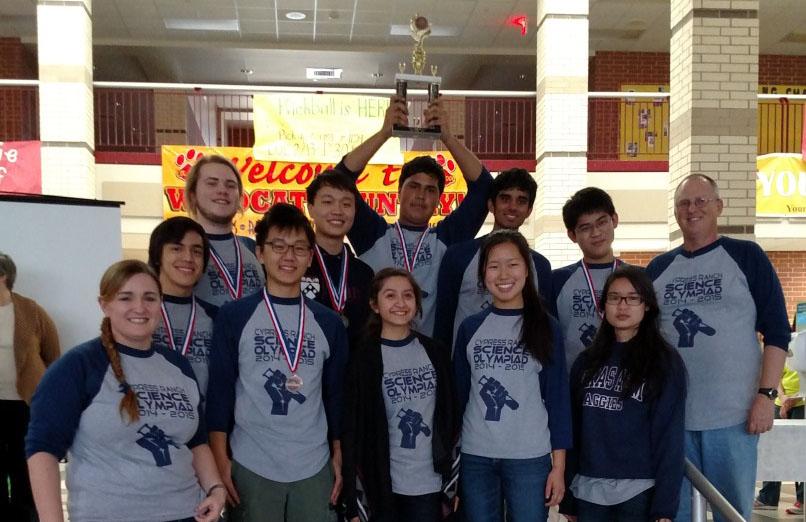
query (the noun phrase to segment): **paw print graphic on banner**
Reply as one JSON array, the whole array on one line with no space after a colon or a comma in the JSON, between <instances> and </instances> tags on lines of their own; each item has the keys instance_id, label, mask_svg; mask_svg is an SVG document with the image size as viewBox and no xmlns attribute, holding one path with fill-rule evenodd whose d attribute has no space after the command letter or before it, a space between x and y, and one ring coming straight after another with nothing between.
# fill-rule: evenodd
<instances>
[{"instance_id":1,"label":"paw print graphic on banner","mask_svg":"<svg viewBox=\"0 0 806 522\"><path fill-rule=\"evenodd\" d=\"M187 150L187 154L179 154L176 158L175 163L178 170L177 177L183 181L186 180L189 172L196 161L203 156L203 152L198 152L192 148Z\"/></svg>"},{"instance_id":2,"label":"paw print graphic on banner","mask_svg":"<svg viewBox=\"0 0 806 522\"><path fill-rule=\"evenodd\" d=\"M436 159L437 163L442 167L445 175L445 185L448 186L455 182L456 179L453 173L456 169L456 164L454 160L446 158L442 153L436 155Z\"/></svg>"}]
</instances>

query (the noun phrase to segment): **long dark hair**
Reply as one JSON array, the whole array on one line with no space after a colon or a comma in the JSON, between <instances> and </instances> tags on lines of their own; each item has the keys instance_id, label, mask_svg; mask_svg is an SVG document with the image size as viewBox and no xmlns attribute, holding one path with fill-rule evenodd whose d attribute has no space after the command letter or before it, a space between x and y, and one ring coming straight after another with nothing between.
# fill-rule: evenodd
<instances>
[{"instance_id":1,"label":"long dark hair","mask_svg":"<svg viewBox=\"0 0 806 522\"><path fill-rule=\"evenodd\" d=\"M401 277L409 281L413 289L416 307L415 317L421 316L422 310L422 293L420 288L413 276L408 271L398 268L387 267L376 273L370 285L369 298L370 304L377 304L378 296L386 280L393 277ZM378 313L371 309L362 333L364 338L377 341L380 337L382 328L382 319Z\"/></svg>"},{"instance_id":2,"label":"long dark hair","mask_svg":"<svg viewBox=\"0 0 806 522\"><path fill-rule=\"evenodd\" d=\"M665 341L661 333L659 323L659 308L652 282L641 268L630 266L621 266L612 272L604 284L600 300L600 309L604 310L607 295L613 282L619 279L627 279L641 298L646 309L635 336L625 343L621 365L625 372L625 378L622 391L623 397L627 397L638 391L644 384L644 396L652 399L659 394L666 376L671 369L684 364L676 350ZM611 355L616 338L614 327L604 318L592 343L579 357L584 357L581 378L582 388L594 379Z\"/></svg>"},{"instance_id":3,"label":"long dark hair","mask_svg":"<svg viewBox=\"0 0 806 522\"><path fill-rule=\"evenodd\" d=\"M526 280L522 292L524 304L522 326L520 334L521 340L530 354L542 364L550 363L553 345L550 318L536 290L530 250L526 240L519 232L512 230L499 230L491 233L484 242L479 255L478 272L479 284L485 287L484 282L487 263L490 253L495 246L507 243L511 243L516 247L526 266Z\"/></svg>"}]
</instances>

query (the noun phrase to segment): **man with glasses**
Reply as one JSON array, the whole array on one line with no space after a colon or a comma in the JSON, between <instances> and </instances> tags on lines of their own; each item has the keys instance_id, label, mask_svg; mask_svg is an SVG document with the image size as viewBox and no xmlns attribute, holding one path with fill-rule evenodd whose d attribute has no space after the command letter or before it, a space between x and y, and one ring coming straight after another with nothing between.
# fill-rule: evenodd
<instances>
[{"instance_id":1,"label":"man with glasses","mask_svg":"<svg viewBox=\"0 0 806 522\"><path fill-rule=\"evenodd\" d=\"M692 174L683 179L674 194L674 213L683 238L683 245L653 259L646 268L658 296L663 333L669 343L678 348L690 374L686 408L686 456L748 521L751 516L756 470L758 435L772 429L777 385L782 373L790 332L782 288L773 267L763 250L756 243L718 235L718 220L724 205L714 180L702 174ZM677 520L690 520L691 484L684 479ZM759 348L758 333L763 337L763 351ZM722 518L715 512L714 517L718 522Z\"/></svg>"},{"instance_id":2,"label":"man with glasses","mask_svg":"<svg viewBox=\"0 0 806 522\"><path fill-rule=\"evenodd\" d=\"M262 291L222 306L215 321L210 363L210 377L207 402L207 422L210 433L210 445L233 507L232 520L251 522L264 521L267 515L291 522L327 522L334 516L328 504L335 504L341 489L340 429L342 386L347 356L347 335L341 320L335 312L301 295L300 282L312 260L315 235L303 212L291 204L274 204L255 227L258 256L267 272L266 284ZM228 444L231 449L231 461L227 451Z\"/></svg>"},{"instance_id":3,"label":"man with glasses","mask_svg":"<svg viewBox=\"0 0 806 522\"><path fill-rule=\"evenodd\" d=\"M590 345L602 319L604 311L600 305L601 291L607 278L621 262L613 254L614 231L618 224L618 217L612 199L604 190L594 187L578 190L563 206L562 215L569 239L580 247L583 256L580 261L553 271L551 284L553 293L552 305L564 336L567 369L570 369L579 354Z\"/></svg>"}]
</instances>

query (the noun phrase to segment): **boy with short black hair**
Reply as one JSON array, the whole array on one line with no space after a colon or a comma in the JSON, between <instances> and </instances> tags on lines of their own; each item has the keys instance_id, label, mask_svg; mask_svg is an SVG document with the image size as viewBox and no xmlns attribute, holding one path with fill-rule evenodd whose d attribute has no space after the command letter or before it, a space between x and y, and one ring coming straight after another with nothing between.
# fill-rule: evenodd
<instances>
[{"instance_id":1,"label":"boy with short black hair","mask_svg":"<svg viewBox=\"0 0 806 522\"><path fill-rule=\"evenodd\" d=\"M553 271L552 276L554 314L559 321L564 336L567 368L571 367L576 358L591 342L602 320L603 312L599 305L601 289L610 273L622 263L613 254L614 231L618 224L618 217L611 197L604 190L594 187L587 187L578 191L569 198L561 211L569 239L580 246L583 256L580 261Z\"/></svg>"},{"instance_id":2,"label":"boy with short black hair","mask_svg":"<svg viewBox=\"0 0 806 522\"><path fill-rule=\"evenodd\" d=\"M488 235L451 246L446 253L439 271L435 336L448 346L453 346L453 340L460 325L464 319L487 308L491 302L491 295L478 280L478 256L483 242ZM513 168L502 172L494 178L486 205L494 218L493 230L508 229L517 231L531 213L536 196L537 184L529 172L521 168ZM551 299L551 264L544 256L532 250L531 257L534 278L539 294L547 301Z\"/></svg>"},{"instance_id":3,"label":"boy with short black hair","mask_svg":"<svg viewBox=\"0 0 806 522\"><path fill-rule=\"evenodd\" d=\"M222 307L216 317L211 358L207 418L211 447L232 503L234 519L248 522L264 520L267 513L287 522L329 522L331 515L328 503L335 503L341 490L341 453L339 440L343 381L347 355L347 335L341 321L333 311L301 295L300 282L312 259L315 234L303 212L291 204L274 204L256 226L257 253L267 271L266 285L262 291ZM227 454L228 444L232 452L232 461Z\"/></svg>"},{"instance_id":4,"label":"boy with short black hair","mask_svg":"<svg viewBox=\"0 0 806 522\"><path fill-rule=\"evenodd\" d=\"M413 324L417 331L429 336L433 335L435 315L438 269L448 247L456 243L472 239L481 227L487 212L485 204L492 177L473 153L455 136L450 132L448 115L440 99L429 105L424 114L425 125L441 127L440 138L455 159L468 185L467 195L457 209L433 228L429 228L429 221L434 214L445 186L444 169L431 157L421 156L404 164L398 185L399 220L391 226L373 209L362 200L358 202L355 224L347 235L360 258L376 272L387 267L403 268L413 274L423 293L422 314ZM356 181L376 151L391 137L394 124L408 125L408 112L404 98L394 96L391 100L382 128L344 157L336 168L346 173Z\"/></svg>"},{"instance_id":5,"label":"boy with short black hair","mask_svg":"<svg viewBox=\"0 0 806 522\"><path fill-rule=\"evenodd\" d=\"M327 170L316 177L306 189L308 211L315 228L314 260L302 279L302 292L308 299L313 299L338 313L346 327L350 341L356 340L369 314L368 292L374 274L371 268L355 256L350 246L345 243L345 235L353 225L357 203L361 198L354 181L341 171Z\"/></svg>"}]
</instances>

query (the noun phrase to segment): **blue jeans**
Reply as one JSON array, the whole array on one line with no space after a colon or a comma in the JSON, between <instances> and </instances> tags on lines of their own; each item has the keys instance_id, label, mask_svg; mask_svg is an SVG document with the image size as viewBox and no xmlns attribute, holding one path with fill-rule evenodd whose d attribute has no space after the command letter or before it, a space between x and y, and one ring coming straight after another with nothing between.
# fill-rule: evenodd
<instances>
[{"instance_id":1,"label":"blue jeans","mask_svg":"<svg viewBox=\"0 0 806 522\"><path fill-rule=\"evenodd\" d=\"M751 519L756 473L758 436L747 433L744 423L739 425L717 429L701 431L685 431L685 456L693 463L740 514L747 520ZM682 484L679 509L675 521L680 522L689 522L691 517L691 483L684 477ZM725 521L718 513L714 513L714 522Z\"/></svg>"},{"instance_id":2,"label":"blue jeans","mask_svg":"<svg viewBox=\"0 0 806 522\"><path fill-rule=\"evenodd\" d=\"M585 501L581 499L577 499L578 518L579 522L645 522L650 520L650 510L654 492L654 488L650 488L630 499L624 502L609 506L596 504Z\"/></svg>"},{"instance_id":3,"label":"blue jeans","mask_svg":"<svg viewBox=\"0 0 806 522\"><path fill-rule=\"evenodd\" d=\"M506 503L509 522L526 522L547 521L548 512L544 504L544 494L547 477L552 467L550 455L526 459L498 459L483 457L462 453L460 474L462 499L467 522L498 522L502 521L501 506L502 493Z\"/></svg>"}]
</instances>

